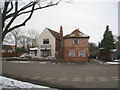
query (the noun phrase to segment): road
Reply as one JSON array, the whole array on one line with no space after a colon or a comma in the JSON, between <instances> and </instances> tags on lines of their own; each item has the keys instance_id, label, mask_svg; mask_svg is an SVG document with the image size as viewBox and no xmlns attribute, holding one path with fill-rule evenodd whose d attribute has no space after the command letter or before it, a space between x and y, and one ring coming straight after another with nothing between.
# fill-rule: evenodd
<instances>
[{"instance_id":1,"label":"road","mask_svg":"<svg viewBox=\"0 0 120 90\"><path fill-rule=\"evenodd\" d=\"M91 62L83 64L78 65L74 64L41 64L38 62L24 63L8 62L4 61L2 65L3 75L9 75L9 76L18 78L35 83L35 84L48 85L46 86L56 87L61 88L59 87L69 88L73 87L74 88L117 88L118 86L118 80L119 82L118 75L118 65L107 65L99 64Z\"/></svg>"}]
</instances>

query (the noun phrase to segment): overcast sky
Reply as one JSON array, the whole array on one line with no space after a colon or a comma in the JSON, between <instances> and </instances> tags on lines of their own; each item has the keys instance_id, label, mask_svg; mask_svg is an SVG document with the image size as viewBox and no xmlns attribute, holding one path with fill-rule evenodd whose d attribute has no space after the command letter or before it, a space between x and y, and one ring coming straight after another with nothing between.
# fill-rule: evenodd
<instances>
[{"instance_id":1,"label":"overcast sky","mask_svg":"<svg viewBox=\"0 0 120 90\"><path fill-rule=\"evenodd\" d=\"M22 29L26 30L31 29L35 30L40 35L43 30L47 27L55 31L59 32L60 25L64 26L63 27L63 29L64 35L68 34L75 30L77 28L79 28L81 32L90 36L89 42L93 42L97 44L99 42L100 42L103 37L103 34L105 30L107 24L108 25L110 26L110 30L112 31L114 35L118 35L118 1L120 0L75 0L74 3L65 3L61 2L58 6L51 7L44 9L39 10L34 12L34 13L31 20L27 23L25 27L22 27ZM22 21L22 18L21 19Z\"/></svg>"}]
</instances>

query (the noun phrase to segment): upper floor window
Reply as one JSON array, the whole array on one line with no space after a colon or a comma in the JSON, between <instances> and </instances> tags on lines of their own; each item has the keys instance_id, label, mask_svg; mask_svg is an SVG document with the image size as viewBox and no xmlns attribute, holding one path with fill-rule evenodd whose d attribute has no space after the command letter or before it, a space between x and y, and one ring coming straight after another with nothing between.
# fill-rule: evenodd
<instances>
[{"instance_id":1,"label":"upper floor window","mask_svg":"<svg viewBox=\"0 0 120 90\"><path fill-rule=\"evenodd\" d=\"M70 50L69 52L69 56L74 57L75 55L75 51L74 50Z\"/></svg>"},{"instance_id":2,"label":"upper floor window","mask_svg":"<svg viewBox=\"0 0 120 90\"><path fill-rule=\"evenodd\" d=\"M43 44L49 44L49 39L43 39Z\"/></svg>"},{"instance_id":3,"label":"upper floor window","mask_svg":"<svg viewBox=\"0 0 120 90\"><path fill-rule=\"evenodd\" d=\"M73 39L73 44L79 44L79 39Z\"/></svg>"}]
</instances>

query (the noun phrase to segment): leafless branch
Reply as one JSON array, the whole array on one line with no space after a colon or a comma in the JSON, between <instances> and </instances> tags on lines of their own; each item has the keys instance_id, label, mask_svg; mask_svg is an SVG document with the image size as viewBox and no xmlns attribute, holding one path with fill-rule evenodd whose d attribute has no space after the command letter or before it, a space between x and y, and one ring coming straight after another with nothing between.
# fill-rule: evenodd
<instances>
[{"instance_id":1,"label":"leafless branch","mask_svg":"<svg viewBox=\"0 0 120 90\"><path fill-rule=\"evenodd\" d=\"M18 8L18 0L16 0L13 2L14 1L8 2L7 1L7 0L4 2L4 8L2 14L2 31L3 29L2 36L2 42L4 38L7 33L13 30L22 26L26 26L24 25L26 24L28 20L30 20L33 14L33 12L39 9L42 9L53 6L58 5L58 3L62 0L53 0L49 1L49 3L46 2L48 1L46 0L36 0L32 1L20 8ZM15 21L18 16L25 15L25 14L29 14L29 16L21 23L17 25L13 26L11 26L14 21ZM41 5L40 3L41 3L43 2L47 3L45 5ZM35 5L40 5L37 7L35 7ZM8 20L7 24L4 23Z\"/></svg>"},{"instance_id":2,"label":"leafless branch","mask_svg":"<svg viewBox=\"0 0 120 90\"><path fill-rule=\"evenodd\" d=\"M26 22L30 19L34 11L35 3L34 4L32 8L31 12L28 18L22 23L13 27L8 30L9 32L15 29L16 28L23 26L25 26Z\"/></svg>"},{"instance_id":3,"label":"leafless branch","mask_svg":"<svg viewBox=\"0 0 120 90\"><path fill-rule=\"evenodd\" d=\"M46 8L52 6L58 5L58 3L54 4L53 4L42 7L35 8L34 11L40 9ZM31 12L31 10L27 10L29 11L22 12L17 15L19 15Z\"/></svg>"},{"instance_id":4,"label":"leafless branch","mask_svg":"<svg viewBox=\"0 0 120 90\"><path fill-rule=\"evenodd\" d=\"M9 13L13 8L13 3L11 1L11 8L6 12Z\"/></svg>"}]
</instances>

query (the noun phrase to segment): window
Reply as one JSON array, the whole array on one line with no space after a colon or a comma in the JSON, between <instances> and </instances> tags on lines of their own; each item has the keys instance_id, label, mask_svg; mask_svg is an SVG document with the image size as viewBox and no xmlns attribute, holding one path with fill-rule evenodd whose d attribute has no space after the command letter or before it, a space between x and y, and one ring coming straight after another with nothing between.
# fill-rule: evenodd
<instances>
[{"instance_id":1,"label":"window","mask_svg":"<svg viewBox=\"0 0 120 90\"><path fill-rule=\"evenodd\" d=\"M85 57L85 51L79 51L79 55L77 56L81 57Z\"/></svg>"},{"instance_id":2,"label":"window","mask_svg":"<svg viewBox=\"0 0 120 90\"><path fill-rule=\"evenodd\" d=\"M12 53L12 50L8 50L9 53Z\"/></svg>"},{"instance_id":3,"label":"window","mask_svg":"<svg viewBox=\"0 0 120 90\"><path fill-rule=\"evenodd\" d=\"M5 51L6 50L2 50L3 54Z\"/></svg>"},{"instance_id":4,"label":"window","mask_svg":"<svg viewBox=\"0 0 120 90\"><path fill-rule=\"evenodd\" d=\"M75 55L75 51L74 50L70 50L69 52L69 56L74 57Z\"/></svg>"},{"instance_id":5,"label":"window","mask_svg":"<svg viewBox=\"0 0 120 90\"><path fill-rule=\"evenodd\" d=\"M79 44L79 39L73 39L73 44Z\"/></svg>"},{"instance_id":6,"label":"window","mask_svg":"<svg viewBox=\"0 0 120 90\"><path fill-rule=\"evenodd\" d=\"M43 44L49 44L49 39L43 39Z\"/></svg>"},{"instance_id":7,"label":"window","mask_svg":"<svg viewBox=\"0 0 120 90\"><path fill-rule=\"evenodd\" d=\"M51 50L41 50L41 55L42 57L46 57L51 55Z\"/></svg>"}]
</instances>

